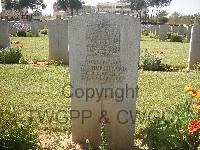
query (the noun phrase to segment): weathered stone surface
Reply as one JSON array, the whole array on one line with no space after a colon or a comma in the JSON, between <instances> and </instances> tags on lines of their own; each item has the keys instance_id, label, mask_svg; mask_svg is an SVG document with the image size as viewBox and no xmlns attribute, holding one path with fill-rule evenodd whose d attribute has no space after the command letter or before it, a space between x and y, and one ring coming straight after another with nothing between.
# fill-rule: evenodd
<instances>
[{"instance_id":1,"label":"weathered stone surface","mask_svg":"<svg viewBox=\"0 0 200 150\"><path fill-rule=\"evenodd\" d=\"M33 35L38 35L39 34L40 26L40 22L36 21L32 21L31 24L31 31Z\"/></svg>"},{"instance_id":2,"label":"weathered stone surface","mask_svg":"<svg viewBox=\"0 0 200 150\"><path fill-rule=\"evenodd\" d=\"M187 26L187 41L189 42L191 38L191 32L192 26Z\"/></svg>"},{"instance_id":3,"label":"weathered stone surface","mask_svg":"<svg viewBox=\"0 0 200 150\"><path fill-rule=\"evenodd\" d=\"M68 21L66 20L53 20L48 22L48 27L49 45L49 59L52 60L63 60L63 63L67 65L69 64L69 60L68 43Z\"/></svg>"},{"instance_id":4,"label":"weathered stone surface","mask_svg":"<svg viewBox=\"0 0 200 150\"><path fill-rule=\"evenodd\" d=\"M187 32L187 28L183 26L179 26L178 30L178 34L181 35L185 36Z\"/></svg>"},{"instance_id":5,"label":"weathered stone surface","mask_svg":"<svg viewBox=\"0 0 200 150\"><path fill-rule=\"evenodd\" d=\"M138 67L140 40L140 21L137 19L130 16L111 14L92 14L88 15L74 17L69 20L69 29L70 73L71 91L72 99L71 97L72 109L71 115L72 119L72 137L74 141L83 142L88 139L97 146L99 144L100 136L100 126L102 121L106 121L106 134L111 148L116 149L131 149L133 142L133 138L135 123L136 91L138 72ZM124 89L124 95L120 97L120 91ZM80 94L84 91L85 94Z\"/></svg>"},{"instance_id":6,"label":"weathered stone surface","mask_svg":"<svg viewBox=\"0 0 200 150\"><path fill-rule=\"evenodd\" d=\"M155 27L155 35L158 36L159 36L159 25L154 25Z\"/></svg>"},{"instance_id":7,"label":"weathered stone surface","mask_svg":"<svg viewBox=\"0 0 200 150\"><path fill-rule=\"evenodd\" d=\"M154 35L156 35L156 30L157 26L155 25L151 25L151 33Z\"/></svg>"},{"instance_id":8,"label":"weathered stone surface","mask_svg":"<svg viewBox=\"0 0 200 150\"><path fill-rule=\"evenodd\" d=\"M179 29L179 27L177 26L171 26L171 32L174 33L178 33Z\"/></svg>"},{"instance_id":9,"label":"weathered stone surface","mask_svg":"<svg viewBox=\"0 0 200 150\"><path fill-rule=\"evenodd\" d=\"M160 25L159 28L159 39L161 40L165 40L167 37L167 32L170 32L171 31L171 27L168 25Z\"/></svg>"},{"instance_id":10,"label":"weathered stone surface","mask_svg":"<svg viewBox=\"0 0 200 150\"><path fill-rule=\"evenodd\" d=\"M193 69L193 65L197 63L198 62L200 62L200 25L194 25L192 29L192 35L190 43L189 58L188 68L191 69Z\"/></svg>"},{"instance_id":11,"label":"weathered stone surface","mask_svg":"<svg viewBox=\"0 0 200 150\"><path fill-rule=\"evenodd\" d=\"M4 20L0 20L0 48L5 48L9 46L10 44L9 35L8 31L9 27L8 22Z\"/></svg>"}]
</instances>

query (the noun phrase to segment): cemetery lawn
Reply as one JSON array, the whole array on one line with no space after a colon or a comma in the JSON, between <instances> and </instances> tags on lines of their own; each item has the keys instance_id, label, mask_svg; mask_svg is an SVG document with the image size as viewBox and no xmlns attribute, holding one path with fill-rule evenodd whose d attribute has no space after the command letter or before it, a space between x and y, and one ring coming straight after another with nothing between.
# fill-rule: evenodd
<instances>
[{"instance_id":1,"label":"cemetery lawn","mask_svg":"<svg viewBox=\"0 0 200 150\"><path fill-rule=\"evenodd\" d=\"M64 86L69 82L69 71L67 67L61 66L48 66L26 65L0 65L0 108L11 104L15 106L17 111L23 116L25 121L28 119L30 112L26 110L37 110L33 114L36 123L40 123L42 124L38 127L43 129L47 127L71 132L71 126L69 121L66 123L58 123L55 116L53 121L49 123L47 118L41 123L38 117L38 111L43 114L46 109L50 113L69 108L70 100L66 96L70 89ZM182 102L187 98L190 98L183 90L186 85L196 86L199 90L198 84L200 77L200 73L196 72L191 72L189 73L185 71L175 72L157 72L143 71L139 70L139 90L137 102L137 121L136 126L138 130L145 127L149 121L148 116L153 117L154 112L158 114L157 110L167 112L168 109L173 109L173 106ZM189 43L182 43L160 42L153 40L141 41L141 56L143 56L146 49L149 51L163 51L165 55L163 62L170 65L186 68L188 55ZM43 60L48 60L48 36L43 36L41 37L26 38L12 37L11 41L19 40L24 46L21 51L25 57L31 57L32 59ZM66 115L69 116L69 113L63 114L63 110L60 117L60 122L64 121L62 115Z\"/></svg>"},{"instance_id":2,"label":"cemetery lawn","mask_svg":"<svg viewBox=\"0 0 200 150\"><path fill-rule=\"evenodd\" d=\"M44 36L42 35L39 37L11 37L10 39L11 43L13 41L20 41L20 44L21 42L23 46L22 50L22 54L23 52L24 57L29 58L31 56L32 59L39 60L41 61L48 60L48 36Z\"/></svg>"}]
</instances>

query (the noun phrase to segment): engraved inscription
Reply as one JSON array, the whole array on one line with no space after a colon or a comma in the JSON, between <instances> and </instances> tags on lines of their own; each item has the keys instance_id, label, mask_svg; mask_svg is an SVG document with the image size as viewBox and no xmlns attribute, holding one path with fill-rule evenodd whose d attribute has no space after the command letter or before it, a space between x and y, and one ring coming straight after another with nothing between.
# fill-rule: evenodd
<instances>
[{"instance_id":1,"label":"engraved inscription","mask_svg":"<svg viewBox=\"0 0 200 150\"><path fill-rule=\"evenodd\" d=\"M90 80L109 81L122 81L124 78L124 73L128 72L127 71L127 68L121 65L120 56L120 27L116 25L110 24L105 21L103 21L98 24L94 25L88 25L87 30L86 38L87 42L87 54L85 62L86 63L81 65L81 79L89 81Z\"/></svg>"}]
</instances>

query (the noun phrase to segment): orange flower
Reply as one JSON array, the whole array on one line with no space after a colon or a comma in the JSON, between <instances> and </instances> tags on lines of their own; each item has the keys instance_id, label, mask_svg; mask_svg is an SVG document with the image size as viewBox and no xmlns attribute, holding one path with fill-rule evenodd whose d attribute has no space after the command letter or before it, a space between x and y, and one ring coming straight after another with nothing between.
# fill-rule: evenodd
<instances>
[{"instance_id":1,"label":"orange flower","mask_svg":"<svg viewBox=\"0 0 200 150\"><path fill-rule=\"evenodd\" d=\"M196 88L192 87L190 87L186 86L185 89L185 91L191 95L192 95L192 97L200 98L200 94L199 90L198 92Z\"/></svg>"},{"instance_id":2,"label":"orange flower","mask_svg":"<svg viewBox=\"0 0 200 150\"><path fill-rule=\"evenodd\" d=\"M192 134L198 130L199 128L199 123L198 119L194 119L190 121L188 125L188 131Z\"/></svg>"},{"instance_id":3,"label":"orange flower","mask_svg":"<svg viewBox=\"0 0 200 150\"><path fill-rule=\"evenodd\" d=\"M22 44L18 41L12 41L11 44L13 44L14 47L18 49L19 49L23 48L23 44Z\"/></svg>"},{"instance_id":4,"label":"orange flower","mask_svg":"<svg viewBox=\"0 0 200 150\"><path fill-rule=\"evenodd\" d=\"M193 109L194 109L200 112L200 102L196 102L198 103L193 103L192 105Z\"/></svg>"}]
</instances>

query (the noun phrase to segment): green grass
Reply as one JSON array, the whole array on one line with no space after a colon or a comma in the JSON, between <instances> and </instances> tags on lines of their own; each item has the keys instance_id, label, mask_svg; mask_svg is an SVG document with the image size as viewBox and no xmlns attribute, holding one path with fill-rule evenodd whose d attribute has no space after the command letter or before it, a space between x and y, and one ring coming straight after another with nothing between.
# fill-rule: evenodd
<instances>
[{"instance_id":1,"label":"green grass","mask_svg":"<svg viewBox=\"0 0 200 150\"><path fill-rule=\"evenodd\" d=\"M27 120L29 115L28 111L29 109L43 111L47 110L50 112L66 109L70 104L70 100L65 97L62 92L65 84L69 83L69 70L65 67L45 66L23 65L0 65L0 104L2 105L11 104L16 106L17 111L21 113L25 120ZM148 118L149 111L156 110L167 112L167 110L172 108L177 104L181 103L185 99L190 97L185 94L183 89L187 85L195 86L200 89L200 85L198 84L200 77L200 73L196 72L192 72L188 73L183 71L179 72L157 72L139 71L139 82L138 80L139 92L137 102L137 121L136 126L137 130L146 126L149 121ZM146 40L147 41L141 41L141 57L144 53L145 49L152 51L164 51L165 54L164 63L176 66L180 66L187 67L187 61L189 45L188 43L180 43L162 42ZM24 46L22 50L24 56L28 57L30 56L35 59L44 60L48 59L48 39L46 35L42 37L24 38L11 37L11 41L18 40L22 42ZM69 122L66 124L59 124L54 118L53 122L49 124L46 117L42 127L56 127L56 129L63 129L71 132L71 126ZM39 122L38 115L35 111L34 116L35 122ZM64 92L68 93L69 89L64 88ZM153 116L150 112L151 118Z\"/></svg>"},{"instance_id":2,"label":"green grass","mask_svg":"<svg viewBox=\"0 0 200 150\"><path fill-rule=\"evenodd\" d=\"M25 57L28 58L31 56L32 59L41 60L48 60L48 49L49 51L48 46L49 48L48 43L48 36L42 36L42 35L39 37L11 37L10 39L11 43L13 41L20 41L23 45L22 52Z\"/></svg>"},{"instance_id":3,"label":"green grass","mask_svg":"<svg viewBox=\"0 0 200 150\"><path fill-rule=\"evenodd\" d=\"M187 99L185 98L191 98L184 91L184 87L187 86L194 86L200 89L200 86L198 82L200 78L200 73L196 72L189 72L191 73L183 72L155 72L141 71L140 70L138 86L139 84L139 93L137 101L137 104L138 118L139 123L137 124L137 128L144 128L146 124L144 123L148 123L148 119L149 111L154 111L155 113L157 109L160 113L166 113L171 112L167 110L173 110L173 107L183 102ZM145 117L146 118L142 119L142 114L145 113ZM154 115L150 113L150 117ZM158 114L159 116L162 114Z\"/></svg>"},{"instance_id":4,"label":"green grass","mask_svg":"<svg viewBox=\"0 0 200 150\"><path fill-rule=\"evenodd\" d=\"M171 42L161 42L157 40L152 40L148 38L146 38L142 41L141 42L141 56L144 56L144 53L146 49L151 52L159 51L160 52L164 52L164 54L163 63L174 66L178 66L182 68L186 68L187 66L189 51L189 43Z\"/></svg>"},{"instance_id":5,"label":"green grass","mask_svg":"<svg viewBox=\"0 0 200 150\"><path fill-rule=\"evenodd\" d=\"M147 38L142 38L145 40L141 41L141 57L144 56L144 53L146 49L149 51L159 51L159 52L163 51L165 56L163 60L163 63L165 63L169 65L178 66L185 68L187 67L188 56L189 50L189 43L169 42L159 42L158 40ZM11 41L20 41L23 45L24 46L22 50L24 56L27 57L32 57L32 59L43 60L48 60L48 36L42 36L40 37L24 37L26 38L13 37L12 36Z\"/></svg>"}]
</instances>

